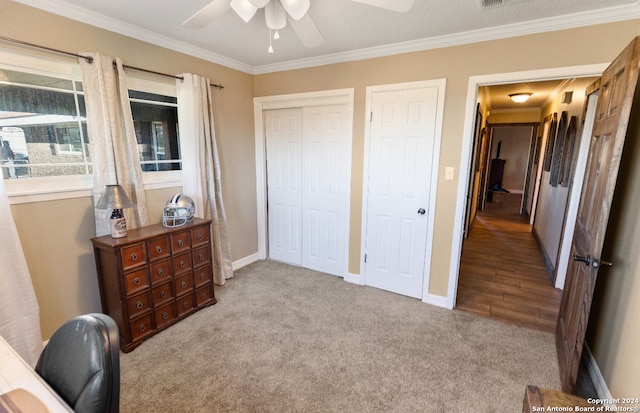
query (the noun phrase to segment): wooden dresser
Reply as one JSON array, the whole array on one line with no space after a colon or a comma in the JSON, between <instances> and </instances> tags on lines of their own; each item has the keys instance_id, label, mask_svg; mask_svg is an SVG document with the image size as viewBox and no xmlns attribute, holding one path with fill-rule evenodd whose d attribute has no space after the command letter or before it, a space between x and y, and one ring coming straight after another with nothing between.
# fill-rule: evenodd
<instances>
[{"instance_id":1,"label":"wooden dresser","mask_svg":"<svg viewBox=\"0 0 640 413\"><path fill-rule=\"evenodd\" d=\"M128 352L141 344L143 340L202 308L217 303L214 294L211 254L210 220L194 218L192 222L180 227L167 228L159 224L131 230L125 238L113 238L109 235L90 239L93 244L103 312L111 316L119 326L122 351Z\"/></svg>"}]
</instances>

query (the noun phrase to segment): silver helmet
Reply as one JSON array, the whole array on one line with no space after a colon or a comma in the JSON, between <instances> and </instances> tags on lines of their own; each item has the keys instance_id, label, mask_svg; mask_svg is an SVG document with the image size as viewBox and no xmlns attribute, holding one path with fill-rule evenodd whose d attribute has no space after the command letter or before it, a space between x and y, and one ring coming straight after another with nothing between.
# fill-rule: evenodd
<instances>
[{"instance_id":1,"label":"silver helmet","mask_svg":"<svg viewBox=\"0 0 640 413\"><path fill-rule=\"evenodd\" d=\"M167 202L163 212L163 225L166 227L177 227L185 225L193 219L195 211L195 205L193 200L188 196L181 194L174 194Z\"/></svg>"}]
</instances>

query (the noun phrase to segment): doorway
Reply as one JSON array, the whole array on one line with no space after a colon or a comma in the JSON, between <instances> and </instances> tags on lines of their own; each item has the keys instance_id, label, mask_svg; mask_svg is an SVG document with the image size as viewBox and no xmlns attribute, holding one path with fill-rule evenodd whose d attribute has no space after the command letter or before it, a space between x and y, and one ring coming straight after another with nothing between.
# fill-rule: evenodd
<instances>
[{"instance_id":1,"label":"doorway","mask_svg":"<svg viewBox=\"0 0 640 413\"><path fill-rule=\"evenodd\" d=\"M586 66L573 67L550 70L472 77L469 86L467 104L467 113L465 125L465 132L463 146L463 157L461 165L461 171L470 171L471 157L473 145L473 129L476 117L475 113L480 88L484 86L532 82L543 80L569 78L598 77L607 65L590 65ZM466 205L458 203L456 207L456 227L454 238L452 260L448 299L448 305L451 309L456 306L463 242L464 215ZM458 190L458 199L464 199L469 183L470 176L461 172ZM560 229L560 235L564 217L564 207L562 213ZM540 157L544 149L540 149ZM536 135L536 139L542 137ZM556 257L552 257L554 263Z\"/></svg>"}]
</instances>

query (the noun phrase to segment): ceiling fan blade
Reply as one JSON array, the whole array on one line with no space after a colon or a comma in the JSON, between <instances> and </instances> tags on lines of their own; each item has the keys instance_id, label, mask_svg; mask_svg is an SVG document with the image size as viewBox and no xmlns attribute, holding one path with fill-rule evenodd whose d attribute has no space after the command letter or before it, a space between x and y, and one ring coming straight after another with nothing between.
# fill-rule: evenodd
<instances>
[{"instance_id":1,"label":"ceiling fan blade","mask_svg":"<svg viewBox=\"0 0 640 413\"><path fill-rule=\"evenodd\" d=\"M257 8L261 8L265 7L269 0L248 0L253 6Z\"/></svg>"},{"instance_id":2,"label":"ceiling fan blade","mask_svg":"<svg viewBox=\"0 0 640 413\"><path fill-rule=\"evenodd\" d=\"M182 24L184 27L197 29L199 28L203 28L212 22L217 17L221 15L229 9L230 5L230 0L213 0L188 19Z\"/></svg>"},{"instance_id":3,"label":"ceiling fan blade","mask_svg":"<svg viewBox=\"0 0 640 413\"><path fill-rule=\"evenodd\" d=\"M310 0L280 0L283 7L286 11L294 20L298 20L306 14L309 9L310 5Z\"/></svg>"},{"instance_id":4,"label":"ceiling fan blade","mask_svg":"<svg viewBox=\"0 0 640 413\"><path fill-rule=\"evenodd\" d=\"M415 0L351 0L353 1L364 4L385 9L403 13L409 11L413 6Z\"/></svg>"},{"instance_id":5,"label":"ceiling fan blade","mask_svg":"<svg viewBox=\"0 0 640 413\"><path fill-rule=\"evenodd\" d=\"M309 14L305 14L300 20L296 20L289 16L288 21L291 26L305 46L310 48L319 46L324 43L324 38L311 18Z\"/></svg>"},{"instance_id":6,"label":"ceiling fan blade","mask_svg":"<svg viewBox=\"0 0 640 413\"><path fill-rule=\"evenodd\" d=\"M230 5L233 10L247 23L249 22L256 13L257 9L252 3L247 0L231 0Z\"/></svg>"}]
</instances>

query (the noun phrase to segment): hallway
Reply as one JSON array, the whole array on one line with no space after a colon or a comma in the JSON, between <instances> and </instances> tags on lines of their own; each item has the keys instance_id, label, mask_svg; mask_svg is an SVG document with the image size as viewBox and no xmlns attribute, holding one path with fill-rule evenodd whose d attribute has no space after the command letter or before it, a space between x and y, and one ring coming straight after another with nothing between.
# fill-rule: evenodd
<instances>
[{"instance_id":1,"label":"hallway","mask_svg":"<svg viewBox=\"0 0 640 413\"><path fill-rule=\"evenodd\" d=\"M554 333L562 291L553 287L543 263L542 257L525 216L518 214L521 195L496 193L493 202L488 202L486 208L477 215L471 227L470 236L464 241L461 260L456 309L473 313L505 322Z\"/></svg>"}]
</instances>

